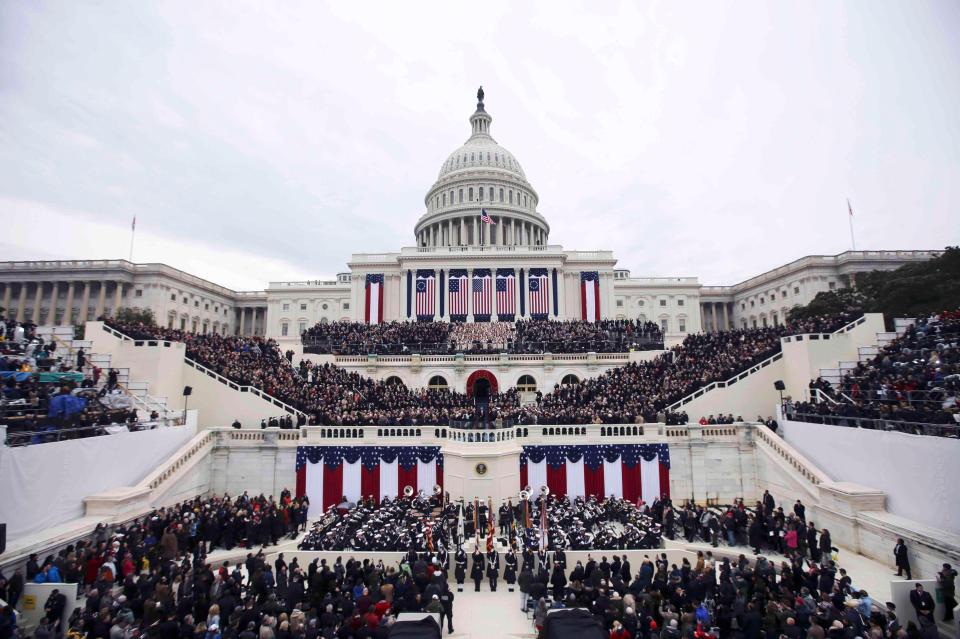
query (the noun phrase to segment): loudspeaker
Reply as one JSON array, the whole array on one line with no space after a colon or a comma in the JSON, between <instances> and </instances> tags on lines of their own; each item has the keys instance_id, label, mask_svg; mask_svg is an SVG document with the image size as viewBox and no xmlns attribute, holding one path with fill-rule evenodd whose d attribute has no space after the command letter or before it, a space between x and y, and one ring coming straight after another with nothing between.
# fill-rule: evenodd
<instances>
[{"instance_id":1,"label":"loudspeaker","mask_svg":"<svg viewBox=\"0 0 960 639\"><path fill-rule=\"evenodd\" d=\"M185 386L183 390L183 396L190 396L192 393L192 387L190 386Z\"/></svg>"},{"instance_id":2,"label":"loudspeaker","mask_svg":"<svg viewBox=\"0 0 960 639\"><path fill-rule=\"evenodd\" d=\"M6 549L6 532L7 524L3 522L0 526L0 556L4 553Z\"/></svg>"},{"instance_id":3,"label":"loudspeaker","mask_svg":"<svg viewBox=\"0 0 960 639\"><path fill-rule=\"evenodd\" d=\"M781 380L776 380L774 384L775 390L780 391L786 390L785 389L785 385L783 381Z\"/></svg>"}]
</instances>

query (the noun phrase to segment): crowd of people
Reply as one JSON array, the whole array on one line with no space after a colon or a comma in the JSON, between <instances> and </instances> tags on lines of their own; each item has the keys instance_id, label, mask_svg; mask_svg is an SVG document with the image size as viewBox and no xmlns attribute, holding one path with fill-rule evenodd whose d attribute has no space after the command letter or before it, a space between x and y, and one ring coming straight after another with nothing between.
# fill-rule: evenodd
<instances>
[{"instance_id":1,"label":"crowd of people","mask_svg":"<svg viewBox=\"0 0 960 639\"><path fill-rule=\"evenodd\" d=\"M577 320L557 321L546 321L532 320L515 322L516 335L512 352L527 353L536 353L627 352L633 350L654 350L663 348L663 337L660 327L655 322L623 319L591 322Z\"/></svg>"},{"instance_id":2,"label":"crowd of people","mask_svg":"<svg viewBox=\"0 0 960 639\"><path fill-rule=\"evenodd\" d=\"M837 386L821 378L811 381L809 401L790 403L789 412L799 420L845 425L875 426L868 421L854 422L851 418L922 424L960 425L960 406L957 401L960 390L960 311L942 313L923 318L907 328L903 335L881 349L874 358L857 364L855 368L844 375ZM936 432L950 436L960 436L960 429L941 429Z\"/></svg>"},{"instance_id":3,"label":"crowd of people","mask_svg":"<svg viewBox=\"0 0 960 639\"><path fill-rule=\"evenodd\" d=\"M350 322L319 323L301 334L305 352L344 355L387 354L520 353L546 353L627 352L631 350L663 349L663 336L659 326L653 322L623 319L592 322L577 320L519 320L515 322L418 322L397 321L377 324Z\"/></svg>"},{"instance_id":4,"label":"crowd of people","mask_svg":"<svg viewBox=\"0 0 960 639\"><path fill-rule=\"evenodd\" d=\"M137 339L171 339L185 342L188 356L237 383L252 385L308 414L310 423L329 425L445 425L455 421L491 423L501 419L513 423L583 424L665 422L686 423L686 416L668 411L670 404L714 381L725 380L779 351L781 336L802 332L827 332L846 324L851 317L832 316L772 327L690 335L680 345L650 361L631 363L591 379L556 386L549 394L537 393L536 402L521 407L516 388L492 395L480 405L463 393L449 390L407 388L401 384L386 384L329 364L316 364L305 358L294 368L272 339L194 334L172 329L108 322L112 327ZM621 330L632 325L612 323Z\"/></svg>"}]
</instances>

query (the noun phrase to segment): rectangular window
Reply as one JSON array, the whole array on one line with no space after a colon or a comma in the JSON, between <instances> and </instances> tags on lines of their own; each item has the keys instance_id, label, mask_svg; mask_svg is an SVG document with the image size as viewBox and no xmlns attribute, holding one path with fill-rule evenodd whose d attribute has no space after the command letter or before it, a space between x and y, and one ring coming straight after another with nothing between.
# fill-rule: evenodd
<instances>
[{"instance_id":1,"label":"rectangular window","mask_svg":"<svg viewBox=\"0 0 960 639\"><path fill-rule=\"evenodd\" d=\"M659 301L659 305L662 307L666 307L667 305L667 300L665 299L660 299Z\"/></svg>"},{"instance_id":2,"label":"rectangular window","mask_svg":"<svg viewBox=\"0 0 960 639\"><path fill-rule=\"evenodd\" d=\"M300 322L299 325L299 333L302 334L306 331L306 322Z\"/></svg>"},{"instance_id":3,"label":"rectangular window","mask_svg":"<svg viewBox=\"0 0 960 639\"><path fill-rule=\"evenodd\" d=\"M782 292L782 298L786 298L787 296L787 292L788 291L784 290Z\"/></svg>"},{"instance_id":4,"label":"rectangular window","mask_svg":"<svg viewBox=\"0 0 960 639\"><path fill-rule=\"evenodd\" d=\"M755 306L755 301L753 300L751 300L751 308L754 308Z\"/></svg>"},{"instance_id":5,"label":"rectangular window","mask_svg":"<svg viewBox=\"0 0 960 639\"><path fill-rule=\"evenodd\" d=\"M194 304L195 306L195 307L199 308L199 300L195 300Z\"/></svg>"},{"instance_id":6,"label":"rectangular window","mask_svg":"<svg viewBox=\"0 0 960 639\"><path fill-rule=\"evenodd\" d=\"M284 303L282 306L282 310L285 311L289 311L289 303Z\"/></svg>"},{"instance_id":7,"label":"rectangular window","mask_svg":"<svg viewBox=\"0 0 960 639\"><path fill-rule=\"evenodd\" d=\"M176 294L171 294L170 298L172 302L176 300Z\"/></svg>"},{"instance_id":8,"label":"rectangular window","mask_svg":"<svg viewBox=\"0 0 960 639\"><path fill-rule=\"evenodd\" d=\"M205 302L204 309L205 310L209 311L209 304Z\"/></svg>"},{"instance_id":9,"label":"rectangular window","mask_svg":"<svg viewBox=\"0 0 960 639\"><path fill-rule=\"evenodd\" d=\"M834 290L836 286L836 282L830 281L828 287L829 285L829 290Z\"/></svg>"},{"instance_id":10,"label":"rectangular window","mask_svg":"<svg viewBox=\"0 0 960 639\"><path fill-rule=\"evenodd\" d=\"M668 331L668 320L666 319L662 319L660 323L661 323L661 329L663 333L667 333Z\"/></svg>"},{"instance_id":11,"label":"rectangular window","mask_svg":"<svg viewBox=\"0 0 960 639\"><path fill-rule=\"evenodd\" d=\"M679 319L678 322L678 326L679 332L683 333L686 332L685 319Z\"/></svg>"},{"instance_id":12,"label":"rectangular window","mask_svg":"<svg viewBox=\"0 0 960 639\"><path fill-rule=\"evenodd\" d=\"M186 304L187 302L188 304L188 299L185 295L182 299L182 303Z\"/></svg>"},{"instance_id":13,"label":"rectangular window","mask_svg":"<svg viewBox=\"0 0 960 639\"><path fill-rule=\"evenodd\" d=\"M343 308L344 310L348 310L350 309L350 305L349 302L344 302L343 304Z\"/></svg>"},{"instance_id":14,"label":"rectangular window","mask_svg":"<svg viewBox=\"0 0 960 639\"><path fill-rule=\"evenodd\" d=\"M462 203L463 201L463 190L461 189L460 188L458 192L459 202Z\"/></svg>"},{"instance_id":15,"label":"rectangular window","mask_svg":"<svg viewBox=\"0 0 960 639\"><path fill-rule=\"evenodd\" d=\"M285 337L288 335L288 331L289 325L285 322L281 324L281 336Z\"/></svg>"},{"instance_id":16,"label":"rectangular window","mask_svg":"<svg viewBox=\"0 0 960 639\"><path fill-rule=\"evenodd\" d=\"M616 299L616 305L618 308L622 308L624 304L622 299L618 299L617 301Z\"/></svg>"},{"instance_id":17,"label":"rectangular window","mask_svg":"<svg viewBox=\"0 0 960 639\"><path fill-rule=\"evenodd\" d=\"M139 298L143 296L143 290L141 289L136 289L135 292L135 297Z\"/></svg>"},{"instance_id":18,"label":"rectangular window","mask_svg":"<svg viewBox=\"0 0 960 639\"><path fill-rule=\"evenodd\" d=\"M794 294L799 294L800 290L799 287L794 287Z\"/></svg>"},{"instance_id":19,"label":"rectangular window","mask_svg":"<svg viewBox=\"0 0 960 639\"><path fill-rule=\"evenodd\" d=\"M307 309L307 304L303 303L301 303L300 306L300 310L302 311L306 311Z\"/></svg>"},{"instance_id":20,"label":"rectangular window","mask_svg":"<svg viewBox=\"0 0 960 639\"><path fill-rule=\"evenodd\" d=\"M677 305L680 306L684 306L684 299L681 298L677 300Z\"/></svg>"}]
</instances>

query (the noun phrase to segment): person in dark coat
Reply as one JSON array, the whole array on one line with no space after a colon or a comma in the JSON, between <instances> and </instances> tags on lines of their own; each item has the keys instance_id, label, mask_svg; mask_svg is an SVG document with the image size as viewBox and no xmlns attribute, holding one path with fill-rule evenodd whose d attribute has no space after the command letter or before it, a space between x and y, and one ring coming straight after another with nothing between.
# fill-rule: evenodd
<instances>
[{"instance_id":1,"label":"person in dark coat","mask_svg":"<svg viewBox=\"0 0 960 639\"><path fill-rule=\"evenodd\" d=\"M830 532L825 528L820 531L819 545L821 561L828 560L832 554L832 546Z\"/></svg>"},{"instance_id":2,"label":"person in dark coat","mask_svg":"<svg viewBox=\"0 0 960 639\"><path fill-rule=\"evenodd\" d=\"M902 538L898 538L894 549L895 563L897 570L896 576L902 576L904 571L906 572L906 580L912 580L912 574L906 546Z\"/></svg>"},{"instance_id":3,"label":"person in dark coat","mask_svg":"<svg viewBox=\"0 0 960 639\"><path fill-rule=\"evenodd\" d=\"M551 577L550 582L553 587L553 598L558 601L562 600L563 593L567 583L565 572L560 566L555 564Z\"/></svg>"},{"instance_id":4,"label":"person in dark coat","mask_svg":"<svg viewBox=\"0 0 960 639\"><path fill-rule=\"evenodd\" d=\"M910 601L916 612L918 620L922 622L925 618L933 623L934 617L935 603L930 593L925 591L922 585L918 583L910 594Z\"/></svg>"}]
</instances>

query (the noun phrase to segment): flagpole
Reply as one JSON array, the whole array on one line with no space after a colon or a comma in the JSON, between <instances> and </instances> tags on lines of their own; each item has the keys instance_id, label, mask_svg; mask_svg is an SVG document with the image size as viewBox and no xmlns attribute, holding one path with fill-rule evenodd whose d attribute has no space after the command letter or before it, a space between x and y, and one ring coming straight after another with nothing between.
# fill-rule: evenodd
<instances>
[{"instance_id":1,"label":"flagpole","mask_svg":"<svg viewBox=\"0 0 960 639\"><path fill-rule=\"evenodd\" d=\"M134 241L135 235L135 227L136 217L134 217L131 229L131 236L129 254L129 260L132 264L133 258Z\"/></svg>"},{"instance_id":2,"label":"flagpole","mask_svg":"<svg viewBox=\"0 0 960 639\"><path fill-rule=\"evenodd\" d=\"M850 232L852 250L856 252L856 248L854 232L852 208L848 197L847 201L848 203L848 208L849 216L848 216Z\"/></svg>"}]
</instances>

